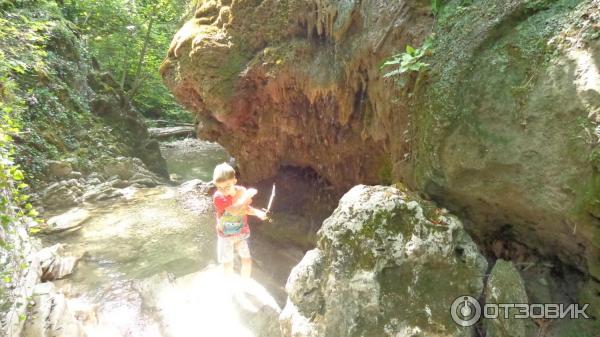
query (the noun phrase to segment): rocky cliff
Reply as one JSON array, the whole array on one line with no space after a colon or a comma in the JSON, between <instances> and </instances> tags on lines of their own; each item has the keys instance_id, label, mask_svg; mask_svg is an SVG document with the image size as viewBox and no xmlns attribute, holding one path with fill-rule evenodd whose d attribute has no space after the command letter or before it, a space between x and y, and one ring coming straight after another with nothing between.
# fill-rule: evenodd
<instances>
[{"instance_id":1,"label":"rocky cliff","mask_svg":"<svg viewBox=\"0 0 600 337\"><path fill-rule=\"evenodd\" d=\"M432 9L429 1L222 1L204 1L193 17L177 33L161 69L165 81L180 102L195 113L200 123L199 136L222 143L238 161L242 175L251 181L273 176L281 166L309 167L341 191L357 183L387 183L400 180L471 221L466 224L482 244L501 236L523 243L534 250L573 264L596 279L600 278L598 164L598 122L600 79L599 2L570 0L446 1ZM407 44L418 46L430 35L434 44L423 60L427 65L418 73L403 74L404 86L399 89L384 79L379 65L391 55L402 52Z\"/></svg>"},{"instance_id":2,"label":"rocky cliff","mask_svg":"<svg viewBox=\"0 0 600 337\"><path fill-rule=\"evenodd\" d=\"M468 6L452 8L437 28L436 49L431 68L417 89L414 102L415 120L415 135L412 152L417 187L474 221L473 231L481 238L506 234L542 252L576 264L596 277L600 276L598 260L599 233L597 180L599 84L600 41L598 37L599 1L511 1L504 3L481 1Z\"/></svg>"},{"instance_id":3,"label":"rocky cliff","mask_svg":"<svg viewBox=\"0 0 600 337\"><path fill-rule=\"evenodd\" d=\"M432 18L424 1L407 3L344 1L339 2L267 1L206 1L176 35L161 70L166 83L180 102L196 113L201 125L199 136L222 143L238 161L241 173L246 179L255 180L273 176L282 166L310 167L340 190L345 190L358 182L372 183L390 180L392 167L390 152L403 152L404 148L392 149L389 135L408 127L407 114L392 107L395 94L385 86L378 68L380 61L406 43L417 44L430 30Z\"/></svg>"}]
</instances>

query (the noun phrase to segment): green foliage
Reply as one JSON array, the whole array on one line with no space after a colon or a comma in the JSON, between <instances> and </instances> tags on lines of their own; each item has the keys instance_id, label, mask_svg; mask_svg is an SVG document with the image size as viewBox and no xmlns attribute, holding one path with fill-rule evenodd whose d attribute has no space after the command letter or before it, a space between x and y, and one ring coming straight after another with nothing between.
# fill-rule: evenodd
<instances>
[{"instance_id":1,"label":"green foliage","mask_svg":"<svg viewBox=\"0 0 600 337\"><path fill-rule=\"evenodd\" d=\"M440 0L431 0L431 11L434 16L437 16L440 10Z\"/></svg>"},{"instance_id":2,"label":"green foliage","mask_svg":"<svg viewBox=\"0 0 600 337\"><path fill-rule=\"evenodd\" d=\"M185 10L188 0L129 1L117 0L97 1L93 0L65 0L62 10L65 16L77 25L93 57L97 59L101 67L109 71L114 75L122 89L126 91L129 97L145 116L157 118L189 118L187 113L175 102L174 98L163 84L158 69L170 44L171 39L179 25L181 15Z\"/></svg>"},{"instance_id":3,"label":"green foliage","mask_svg":"<svg viewBox=\"0 0 600 337\"><path fill-rule=\"evenodd\" d=\"M406 46L406 51L403 53L394 55L380 67L382 69L391 66L395 67L395 69L384 74L383 77L385 78L397 76L409 72L419 72L430 65L421 61L421 59L428 54L431 48L433 39L430 37L426 39L421 47L417 49L409 45Z\"/></svg>"},{"instance_id":4,"label":"green foliage","mask_svg":"<svg viewBox=\"0 0 600 337\"><path fill-rule=\"evenodd\" d=\"M16 233L17 229L31 223L38 214L28 202L29 197L25 192L28 187L23 181L25 177L24 173L14 161L15 150L12 137L19 134L19 124L13 116L23 110L25 102L17 93L17 86L11 75L24 73L28 67L23 64L18 64L6 58L5 50L0 50L0 169L0 230L3 234L0 238L0 295L0 312L4 312L9 309L14 300L11 290L14 284L18 284L22 275L22 271L26 265L19 249L21 245L20 238ZM4 24L0 29L0 34L6 31Z\"/></svg>"}]
</instances>

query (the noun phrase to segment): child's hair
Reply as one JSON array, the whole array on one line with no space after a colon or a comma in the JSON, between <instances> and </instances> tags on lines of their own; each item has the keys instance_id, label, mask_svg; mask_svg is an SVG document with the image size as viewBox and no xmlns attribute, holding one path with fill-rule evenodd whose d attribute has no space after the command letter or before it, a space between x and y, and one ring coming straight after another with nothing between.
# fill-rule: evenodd
<instances>
[{"instance_id":1,"label":"child's hair","mask_svg":"<svg viewBox=\"0 0 600 337\"><path fill-rule=\"evenodd\" d=\"M213 174L213 183L223 182L235 178L235 170L229 164L225 163L221 163L215 167Z\"/></svg>"}]
</instances>

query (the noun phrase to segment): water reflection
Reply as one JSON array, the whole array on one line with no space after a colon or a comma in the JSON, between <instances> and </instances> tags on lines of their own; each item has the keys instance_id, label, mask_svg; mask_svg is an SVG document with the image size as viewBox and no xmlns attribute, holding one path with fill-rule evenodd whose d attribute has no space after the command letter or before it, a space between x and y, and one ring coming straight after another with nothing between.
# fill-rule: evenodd
<instances>
[{"instance_id":1,"label":"water reflection","mask_svg":"<svg viewBox=\"0 0 600 337\"><path fill-rule=\"evenodd\" d=\"M183 180L200 179L204 181L210 181L212 178L212 173L215 166L222 162L228 161L230 157L223 147L215 143L203 141L193 138L188 138L181 140L177 140L170 142L161 144L161 152L167 163L169 173L178 175Z\"/></svg>"}]
</instances>

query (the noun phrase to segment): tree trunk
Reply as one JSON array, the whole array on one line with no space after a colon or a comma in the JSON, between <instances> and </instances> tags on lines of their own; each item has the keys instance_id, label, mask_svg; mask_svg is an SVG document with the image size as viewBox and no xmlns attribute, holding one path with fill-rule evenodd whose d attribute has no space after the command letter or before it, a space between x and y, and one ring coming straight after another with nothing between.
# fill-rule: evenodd
<instances>
[{"instance_id":1,"label":"tree trunk","mask_svg":"<svg viewBox=\"0 0 600 337\"><path fill-rule=\"evenodd\" d=\"M140 86L141 78L140 76L143 63L146 54L150 39L152 27L154 22L155 18L156 17L152 16L149 21L147 31L145 36L143 45L138 61L135 74L133 83L132 88L128 94L130 98L134 96Z\"/></svg>"},{"instance_id":2,"label":"tree trunk","mask_svg":"<svg viewBox=\"0 0 600 337\"><path fill-rule=\"evenodd\" d=\"M123 62L121 78L119 83L121 90L124 90L124 86L126 78L127 70L128 59L127 50L124 50L123 53L124 57L123 58Z\"/></svg>"}]
</instances>

